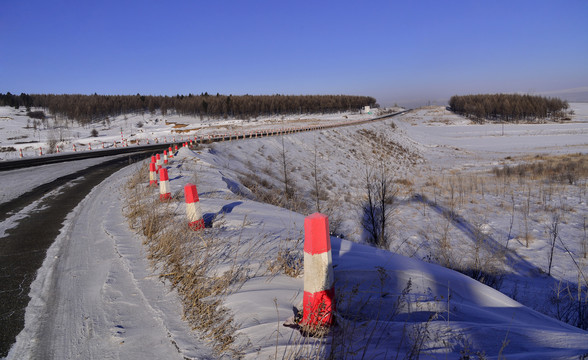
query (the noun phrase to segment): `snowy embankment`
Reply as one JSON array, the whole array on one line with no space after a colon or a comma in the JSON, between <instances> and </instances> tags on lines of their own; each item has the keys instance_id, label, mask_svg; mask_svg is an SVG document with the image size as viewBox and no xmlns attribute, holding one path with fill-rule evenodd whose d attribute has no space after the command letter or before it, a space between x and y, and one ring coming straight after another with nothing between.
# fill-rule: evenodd
<instances>
[{"instance_id":1,"label":"snowy embankment","mask_svg":"<svg viewBox=\"0 0 588 360\"><path fill-rule=\"evenodd\" d=\"M350 357L383 358L423 355L443 357L447 354L485 354L491 358L501 354L511 358L545 358L570 357L588 352L588 333L535 312L502 294L463 275L441 267L333 237L332 241L338 308L338 326L333 331L335 337L322 340L302 338L298 331L281 326L302 305L303 277L289 277L282 272L270 274L257 270L275 261L281 251L288 249L293 260L301 258L304 216L250 200L250 193L239 182L237 173L228 166L214 165L228 160L217 152L236 146L227 143L196 152L183 148L174 161L182 165L169 165L172 193L181 197L183 185L190 181L198 185L203 212L212 227L204 231L220 241L237 242L242 250L229 256L232 260L219 266L221 272L237 262L249 275L247 280L232 290L223 303L234 313L234 321L241 326L237 333L237 343L245 346L241 348L250 358L287 357L297 354L307 356L316 352L334 353L336 357ZM173 205L177 218L182 222L184 204ZM260 146L271 146L272 139L258 140Z\"/></svg>"}]
</instances>

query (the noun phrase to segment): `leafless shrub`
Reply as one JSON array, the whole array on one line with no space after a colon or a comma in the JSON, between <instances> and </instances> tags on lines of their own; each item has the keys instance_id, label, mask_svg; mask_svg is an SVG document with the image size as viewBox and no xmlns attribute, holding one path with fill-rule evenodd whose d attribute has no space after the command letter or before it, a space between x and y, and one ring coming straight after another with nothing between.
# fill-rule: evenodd
<instances>
[{"instance_id":1,"label":"leafless shrub","mask_svg":"<svg viewBox=\"0 0 588 360\"><path fill-rule=\"evenodd\" d=\"M283 273L291 277L299 277L303 272L303 253L301 249L303 238L301 237L294 241L289 239L287 239L280 244L286 244L283 248L279 250L276 259L271 261L268 268L271 274Z\"/></svg>"},{"instance_id":2,"label":"leafless shrub","mask_svg":"<svg viewBox=\"0 0 588 360\"><path fill-rule=\"evenodd\" d=\"M588 329L588 288L585 284L583 287L580 283L577 285L570 282L558 281L554 286L550 295L549 300L554 310L553 316L559 320L573 325L585 330Z\"/></svg>"},{"instance_id":3,"label":"leafless shrub","mask_svg":"<svg viewBox=\"0 0 588 360\"><path fill-rule=\"evenodd\" d=\"M366 198L365 202L362 206L362 214L361 223L362 227L368 234L368 242L372 244L385 249L389 249L391 239L388 233L395 201L399 189L393 185L392 178L392 171L383 163L381 163L377 173L370 166L366 166L365 172L364 183Z\"/></svg>"}]
</instances>

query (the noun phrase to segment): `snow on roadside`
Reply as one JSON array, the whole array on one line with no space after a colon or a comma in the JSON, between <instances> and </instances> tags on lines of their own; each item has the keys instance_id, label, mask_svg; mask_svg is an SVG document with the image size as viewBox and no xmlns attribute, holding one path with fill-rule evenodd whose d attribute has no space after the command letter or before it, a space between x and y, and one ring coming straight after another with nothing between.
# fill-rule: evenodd
<instances>
[{"instance_id":1,"label":"snow on roadside","mask_svg":"<svg viewBox=\"0 0 588 360\"><path fill-rule=\"evenodd\" d=\"M17 340L9 352L8 359L30 359L51 357L57 359L89 358L162 359L210 358L211 354L206 345L195 336L182 318L181 306L175 293L170 291L152 272L142 247L141 240L131 232L122 213L121 192L128 174L136 170L131 166L116 173L99 185L70 213L60 234L48 251L44 262L31 286L31 300L26 310L24 330L18 335Z\"/></svg>"}]
</instances>

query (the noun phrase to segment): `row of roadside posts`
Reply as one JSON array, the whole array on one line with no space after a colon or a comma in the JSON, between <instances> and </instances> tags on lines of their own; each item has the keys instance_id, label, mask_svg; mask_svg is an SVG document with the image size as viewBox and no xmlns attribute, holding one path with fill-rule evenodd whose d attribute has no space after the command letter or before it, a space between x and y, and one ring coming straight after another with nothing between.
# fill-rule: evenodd
<instances>
[{"instance_id":1,"label":"row of roadside posts","mask_svg":"<svg viewBox=\"0 0 588 360\"><path fill-rule=\"evenodd\" d=\"M334 324L335 300L334 275L332 260L331 247L328 217L323 214L315 213L306 217L304 223L304 287L302 317L298 325L306 334L311 334L318 329L328 328ZM171 146L161 154L152 155L149 167L149 186L155 187L159 184L160 201L165 202L172 199L168 170L166 166L174 157L174 152ZM184 195L186 207L186 214L189 228L195 231L203 231L205 228L196 185L188 183L184 187ZM182 143L182 147L189 147L193 142ZM177 156L178 146L175 144L175 152ZM157 179L157 173L159 177L159 183Z\"/></svg>"}]
</instances>

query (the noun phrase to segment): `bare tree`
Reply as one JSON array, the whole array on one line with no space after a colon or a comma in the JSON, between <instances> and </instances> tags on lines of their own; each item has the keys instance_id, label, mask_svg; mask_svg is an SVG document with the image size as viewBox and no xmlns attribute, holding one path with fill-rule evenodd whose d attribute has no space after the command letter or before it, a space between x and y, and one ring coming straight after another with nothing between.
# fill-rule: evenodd
<instances>
[{"instance_id":1,"label":"bare tree","mask_svg":"<svg viewBox=\"0 0 588 360\"><path fill-rule=\"evenodd\" d=\"M514 192L511 192L511 198L512 206L510 223L509 230L507 237L506 244L505 248L508 249L509 242L511 238L512 232L515 216L515 203Z\"/></svg>"},{"instance_id":2,"label":"bare tree","mask_svg":"<svg viewBox=\"0 0 588 360\"><path fill-rule=\"evenodd\" d=\"M312 176L313 174L313 187L312 191L315 198L315 203L316 211L320 213L321 212L320 199L322 192L320 185L319 178L319 171L317 161L318 156L318 152L316 140L316 135L315 133L314 142L314 155L312 167L313 167Z\"/></svg>"},{"instance_id":3,"label":"bare tree","mask_svg":"<svg viewBox=\"0 0 588 360\"><path fill-rule=\"evenodd\" d=\"M284 139L284 135L282 133L281 140L282 146L281 155L283 176L284 188L285 193L284 194L284 203L287 204L289 200L292 196L292 190L290 186L290 183L288 165L286 155Z\"/></svg>"},{"instance_id":4,"label":"bare tree","mask_svg":"<svg viewBox=\"0 0 588 360\"><path fill-rule=\"evenodd\" d=\"M588 254L588 247L587 224L587 218L585 215L583 218L583 225L584 235L582 244L583 252L583 258L586 259Z\"/></svg>"},{"instance_id":5,"label":"bare tree","mask_svg":"<svg viewBox=\"0 0 588 360\"><path fill-rule=\"evenodd\" d=\"M366 200L362 207L363 213L362 222L362 226L368 235L367 241L370 243L382 248L388 249L390 245L390 238L388 233L388 229L396 195L398 190L393 185L391 172L383 162L379 166L378 172L374 175L374 171L370 166L366 166L365 172L364 183L366 194Z\"/></svg>"},{"instance_id":6,"label":"bare tree","mask_svg":"<svg viewBox=\"0 0 588 360\"><path fill-rule=\"evenodd\" d=\"M555 246L556 241L558 236L560 216L558 213L554 213L552 217L552 222L548 229L548 230L550 237L550 251L548 263L548 275L550 276L551 275L551 271Z\"/></svg>"}]
</instances>

